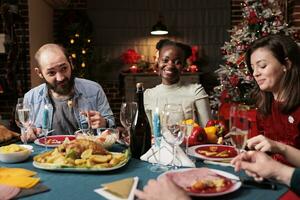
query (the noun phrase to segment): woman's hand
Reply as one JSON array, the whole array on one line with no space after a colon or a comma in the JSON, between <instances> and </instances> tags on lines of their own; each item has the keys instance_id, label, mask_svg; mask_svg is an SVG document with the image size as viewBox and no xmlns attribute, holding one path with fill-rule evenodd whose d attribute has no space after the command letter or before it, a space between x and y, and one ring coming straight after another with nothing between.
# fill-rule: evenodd
<instances>
[{"instance_id":1,"label":"woman's hand","mask_svg":"<svg viewBox=\"0 0 300 200\"><path fill-rule=\"evenodd\" d=\"M167 200L174 200L178 199L183 200L190 200L190 198L186 193L186 192L171 181L168 177L165 176L157 180L149 180L147 184L143 189L143 191L137 190L136 189L135 194L139 199L146 200L162 200L160 199Z\"/></svg>"},{"instance_id":2,"label":"woman's hand","mask_svg":"<svg viewBox=\"0 0 300 200\"><path fill-rule=\"evenodd\" d=\"M251 149L264 152L278 153L283 154L285 149L285 145L276 141L269 139L262 135L257 135L259 136L256 136L247 140L247 146L250 150Z\"/></svg>"}]
</instances>

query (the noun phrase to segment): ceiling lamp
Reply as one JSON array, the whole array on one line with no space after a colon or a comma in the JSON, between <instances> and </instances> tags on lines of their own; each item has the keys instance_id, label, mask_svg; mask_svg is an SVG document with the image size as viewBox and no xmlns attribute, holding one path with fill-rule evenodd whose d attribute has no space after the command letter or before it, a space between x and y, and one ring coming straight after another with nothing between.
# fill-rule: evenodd
<instances>
[{"instance_id":1,"label":"ceiling lamp","mask_svg":"<svg viewBox=\"0 0 300 200\"><path fill-rule=\"evenodd\" d=\"M158 21L152 28L151 35L164 35L168 34L167 26L164 24L163 24L162 20L163 22L163 18L160 14Z\"/></svg>"}]
</instances>

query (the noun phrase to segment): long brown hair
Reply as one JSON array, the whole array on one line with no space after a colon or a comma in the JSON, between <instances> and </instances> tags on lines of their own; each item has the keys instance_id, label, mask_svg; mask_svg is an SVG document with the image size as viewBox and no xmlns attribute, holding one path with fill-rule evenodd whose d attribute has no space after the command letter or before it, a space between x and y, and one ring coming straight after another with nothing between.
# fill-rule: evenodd
<instances>
[{"instance_id":1,"label":"long brown hair","mask_svg":"<svg viewBox=\"0 0 300 200\"><path fill-rule=\"evenodd\" d=\"M253 70L251 67L251 63L250 58L253 52L259 48L266 48L271 51L273 55L282 65L289 66L281 79L279 88L279 96L283 98L284 100L280 105L281 112L286 114L291 112L297 108L300 104L300 49L296 42L293 41L290 37L283 35L269 35L255 41L248 50L246 54L246 62L249 70L253 75ZM256 85L253 94L256 100L256 104L261 114L266 115L271 112L271 108L273 99L272 93L270 92L261 91L256 82Z\"/></svg>"}]
</instances>

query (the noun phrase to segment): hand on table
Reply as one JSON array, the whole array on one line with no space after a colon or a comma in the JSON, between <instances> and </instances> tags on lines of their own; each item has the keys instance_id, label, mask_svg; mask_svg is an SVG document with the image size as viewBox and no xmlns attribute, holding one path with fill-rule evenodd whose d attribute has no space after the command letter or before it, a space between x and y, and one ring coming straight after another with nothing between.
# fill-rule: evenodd
<instances>
[{"instance_id":1,"label":"hand on table","mask_svg":"<svg viewBox=\"0 0 300 200\"><path fill-rule=\"evenodd\" d=\"M167 200L174 200L178 199L183 200L189 200L190 198L185 191L172 182L168 177L164 176L163 177L157 180L152 180L154 179L149 180L146 186L144 186L143 191L137 190L136 189L135 194L139 199L148 200L162 200L160 199Z\"/></svg>"}]
</instances>

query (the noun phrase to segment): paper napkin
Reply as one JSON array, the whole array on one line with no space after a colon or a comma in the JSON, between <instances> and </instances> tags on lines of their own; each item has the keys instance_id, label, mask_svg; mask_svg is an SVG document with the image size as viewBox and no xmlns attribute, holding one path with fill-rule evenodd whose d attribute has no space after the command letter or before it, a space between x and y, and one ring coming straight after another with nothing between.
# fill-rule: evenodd
<instances>
[{"instance_id":1,"label":"paper napkin","mask_svg":"<svg viewBox=\"0 0 300 200\"><path fill-rule=\"evenodd\" d=\"M40 178L38 178L30 177L36 174L36 172L20 168L0 168L0 184L5 185L17 187L22 188L31 188L37 184L40 180Z\"/></svg>"},{"instance_id":2,"label":"paper napkin","mask_svg":"<svg viewBox=\"0 0 300 200\"><path fill-rule=\"evenodd\" d=\"M160 164L166 165L170 165L172 161L173 157L172 151L172 147L163 139L161 141L160 148L156 146L152 146L145 154L140 157L141 160L146 161L152 163L157 163L158 158L160 157ZM176 154L175 165L181 167L195 167L195 163L190 160L189 158L180 147L177 147ZM159 151L161 155L159 157Z\"/></svg>"},{"instance_id":3,"label":"paper napkin","mask_svg":"<svg viewBox=\"0 0 300 200\"><path fill-rule=\"evenodd\" d=\"M104 187L97 189L93 190L100 195L101 195L107 199L112 200L133 200L134 198L134 192L137 186L138 182L138 177L135 177L131 179L133 179L133 184L130 180L130 178L120 180L109 183L103 184L102 186ZM124 184L129 184L131 185L131 189L128 198L121 197L124 192L123 192L120 194L121 187L124 187Z\"/></svg>"}]
</instances>

